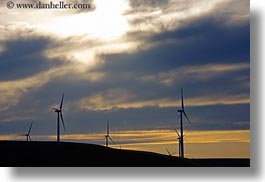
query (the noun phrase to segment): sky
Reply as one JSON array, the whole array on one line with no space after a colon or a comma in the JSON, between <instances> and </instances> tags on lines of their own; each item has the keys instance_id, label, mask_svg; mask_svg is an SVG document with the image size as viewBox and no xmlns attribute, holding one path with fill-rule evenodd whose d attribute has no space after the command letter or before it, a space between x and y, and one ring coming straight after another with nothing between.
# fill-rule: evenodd
<instances>
[{"instance_id":1,"label":"sky","mask_svg":"<svg viewBox=\"0 0 265 182\"><path fill-rule=\"evenodd\" d=\"M174 129L179 129L179 116L177 110L180 106L180 89L183 87L186 111L192 123L183 122L186 132L185 140L188 157L249 157L250 104L250 16L248 0L124 0L69 0L64 2L90 3L92 8L80 10L63 10L9 9L5 7L6 0L0 3L0 140L25 140L21 135L27 131L31 121L33 119L32 138L36 140L54 140L56 132L56 114L51 108L59 106L63 92L65 96L63 111L67 131L62 131L62 140L91 143L104 145L104 134L107 120L109 120L113 139L124 148L144 150L166 153L165 148L169 148L172 152L177 151L177 143ZM19 2L30 3L38 1L24 0Z\"/></svg>"}]
</instances>

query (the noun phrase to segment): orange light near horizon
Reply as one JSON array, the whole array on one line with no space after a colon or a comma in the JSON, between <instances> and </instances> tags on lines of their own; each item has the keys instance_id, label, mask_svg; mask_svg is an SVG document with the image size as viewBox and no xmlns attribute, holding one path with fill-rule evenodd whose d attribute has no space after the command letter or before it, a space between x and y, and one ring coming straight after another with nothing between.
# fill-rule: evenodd
<instances>
[{"instance_id":1,"label":"orange light near horizon","mask_svg":"<svg viewBox=\"0 0 265 182\"><path fill-rule=\"evenodd\" d=\"M186 131L185 144L185 151L186 157L195 158L250 158L250 130L223 130L221 131ZM121 149L138 150L156 152L158 153L167 154L166 149L168 149L177 156L178 147L178 143L175 132L171 130L130 130L128 131L112 131L110 135L117 144L112 146L110 147L119 148L121 143ZM66 134L61 136L62 140L67 141L75 141L87 143L95 143L103 145L105 141L103 136L105 135L104 131L99 133ZM0 135L0 140L24 140L24 137L19 137L15 135ZM33 140L37 141L40 140L56 140L56 135L43 136L39 136L33 135Z\"/></svg>"}]
</instances>

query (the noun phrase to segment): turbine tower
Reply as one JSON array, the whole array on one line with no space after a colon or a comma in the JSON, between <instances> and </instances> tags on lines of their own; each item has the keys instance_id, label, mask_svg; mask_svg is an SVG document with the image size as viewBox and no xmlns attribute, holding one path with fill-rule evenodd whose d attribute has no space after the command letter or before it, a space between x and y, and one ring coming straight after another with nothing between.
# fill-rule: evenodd
<instances>
[{"instance_id":1,"label":"turbine tower","mask_svg":"<svg viewBox=\"0 0 265 182\"><path fill-rule=\"evenodd\" d=\"M63 94L60 105L59 109L57 108L53 108L57 114L57 142L60 142L60 119L61 119L63 126L65 132L65 126L64 122L62 109L64 98L64 94Z\"/></svg>"},{"instance_id":2,"label":"turbine tower","mask_svg":"<svg viewBox=\"0 0 265 182\"><path fill-rule=\"evenodd\" d=\"M184 116L189 123L190 123L190 121L185 111L184 102L183 94L183 90L181 87L181 109L178 110L178 111L180 114L180 138L179 136L180 140L180 144L181 156L179 157L184 158L184 144L183 127L184 129L183 124L183 114Z\"/></svg>"},{"instance_id":3,"label":"turbine tower","mask_svg":"<svg viewBox=\"0 0 265 182\"><path fill-rule=\"evenodd\" d=\"M26 137L26 141L32 141L32 139L30 135L31 130L33 122L32 120L28 131L26 134L23 135Z\"/></svg>"},{"instance_id":4,"label":"turbine tower","mask_svg":"<svg viewBox=\"0 0 265 182\"><path fill-rule=\"evenodd\" d=\"M106 147L109 147L109 140L107 139L110 139L113 144L115 144L111 137L110 138L109 131L109 121L107 121L107 126L105 138L106 142Z\"/></svg>"},{"instance_id":5,"label":"turbine tower","mask_svg":"<svg viewBox=\"0 0 265 182\"><path fill-rule=\"evenodd\" d=\"M178 131L176 129L175 132L176 132L178 137L177 137L179 144L179 157L183 157L182 156L181 150L182 152L181 145L181 141L182 139Z\"/></svg>"}]
</instances>

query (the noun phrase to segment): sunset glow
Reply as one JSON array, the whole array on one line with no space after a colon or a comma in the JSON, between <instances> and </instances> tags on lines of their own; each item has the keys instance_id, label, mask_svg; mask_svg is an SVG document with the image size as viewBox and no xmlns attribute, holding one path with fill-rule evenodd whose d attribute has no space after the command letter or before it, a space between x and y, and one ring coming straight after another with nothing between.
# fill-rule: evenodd
<instances>
[{"instance_id":1,"label":"sunset glow","mask_svg":"<svg viewBox=\"0 0 265 182\"><path fill-rule=\"evenodd\" d=\"M195 158L231 158L235 157L248 158L250 157L250 151L249 147L250 141L250 130L226 130L224 131L186 131L185 133L186 152L188 157ZM178 157L178 145L177 136L175 132L171 130L130 130L128 131L120 131L112 132L111 135L116 144L111 144L111 147L132 150L150 151L165 154L167 155L166 148L168 149ZM91 143L104 145L104 137L105 133L85 133L81 134L66 134L62 136L62 139L66 141L76 142ZM0 140L24 140L25 137L17 135L4 135L0 136ZM56 140L56 135L48 136L39 136L37 135L32 137L36 140Z\"/></svg>"}]
</instances>

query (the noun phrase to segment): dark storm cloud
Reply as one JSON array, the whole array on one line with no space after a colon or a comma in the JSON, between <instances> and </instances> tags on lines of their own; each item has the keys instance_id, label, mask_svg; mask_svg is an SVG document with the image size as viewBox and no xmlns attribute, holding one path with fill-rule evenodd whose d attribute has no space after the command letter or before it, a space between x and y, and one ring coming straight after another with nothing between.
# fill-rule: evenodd
<instances>
[{"instance_id":1,"label":"dark storm cloud","mask_svg":"<svg viewBox=\"0 0 265 182\"><path fill-rule=\"evenodd\" d=\"M135 54L122 54L106 55L104 58L108 60L104 66L108 70L116 71L121 70L129 70L139 72L139 71L152 72L166 70L184 65L199 65L209 63L225 63L240 62L244 61L248 62L250 58L250 39L249 35L250 31L250 27L249 23L238 26L221 26L215 20L207 19L202 21L193 23L183 29L161 33L152 37L147 38L147 45L148 42L166 44L145 51L138 52ZM172 41L166 45L167 39Z\"/></svg>"},{"instance_id":2,"label":"dark storm cloud","mask_svg":"<svg viewBox=\"0 0 265 182\"><path fill-rule=\"evenodd\" d=\"M58 65L58 61L51 60L47 60L43 54L43 51L46 50L51 40L39 38L33 39L23 39L8 41L4 43L5 51L0 54L0 81L14 80L32 76L37 73L47 70L52 67Z\"/></svg>"},{"instance_id":3,"label":"dark storm cloud","mask_svg":"<svg viewBox=\"0 0 265 182\"><path fill-rule=\"evenodd\" d=\"M206 93L209 95L249 94L249 69L250 68L222 74L215 77L211 75L205 80L197 80L194 74L184 75L177 75L175 80L170 87L165 87L160 84L158 79L149 83L143 82L139 82L139 79L147 75L155 75L160 73L169 71L186 66L195 65L197 66L211 64L231 64L244 63L249 64L249 52L250 48L249 39L249 23L236 26L228 26L221 24L213 19L209 18L190 24L182 29L174 31L164 32L154 36L147 38L147 42L151 42L155 43L159 42L163 45L144 51L140 51L135 53L125 54L120 54L104 55L106 61L104 65L99 68L99 70L110 74L105 83L107 89L109 86L121 88L124 87L139 93L142 100L146 100L163 97L163 96L176 98L177 88L184 87L190 97L202 96ZM172 39L174 43L162 43ZM240 78L246 78L241 81Z\"/></svg>"}]
</instances>

